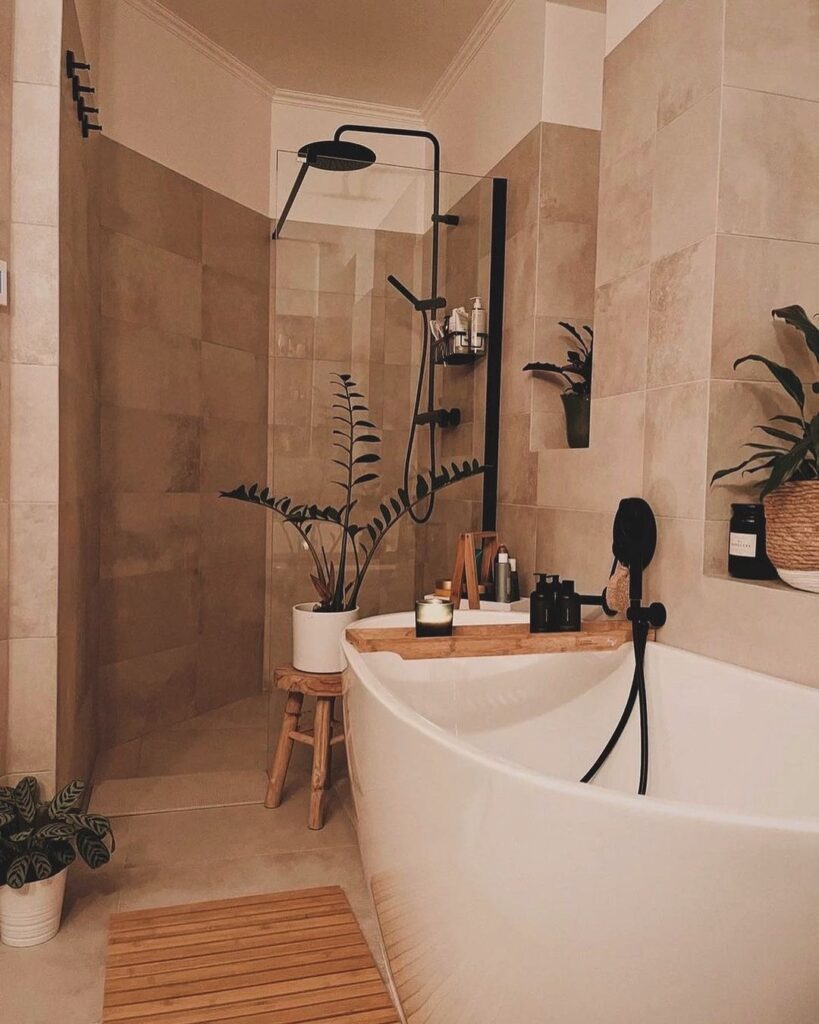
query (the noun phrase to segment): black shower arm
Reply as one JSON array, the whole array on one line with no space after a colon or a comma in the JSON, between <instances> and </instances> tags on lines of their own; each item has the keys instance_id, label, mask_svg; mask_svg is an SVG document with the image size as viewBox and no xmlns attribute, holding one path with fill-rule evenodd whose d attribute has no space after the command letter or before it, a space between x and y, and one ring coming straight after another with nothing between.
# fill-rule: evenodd
<instances>
[{"instance_id":1,"label":"black shower arm","mask_svg":"<svg viewBox=\"0 0 819 1024\"><path fill-rule=\"evenodd\" d=\"M302 164L280 215L277 220L275 229L272 234L274 241L278 238L297 195L310 165L305 160Z\"/></svg>"}]
</instances>

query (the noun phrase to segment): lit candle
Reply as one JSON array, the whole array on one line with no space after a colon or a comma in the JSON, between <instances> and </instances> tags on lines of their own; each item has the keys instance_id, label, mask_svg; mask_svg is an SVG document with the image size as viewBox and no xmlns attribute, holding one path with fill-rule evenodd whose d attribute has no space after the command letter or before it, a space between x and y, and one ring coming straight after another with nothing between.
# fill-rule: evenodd
<instances>
[{"instance_id":1,"label":"lit candle","mask_svg":"<svg viewBox=\"0 0 819 1024\"><path fill-rule=\"evenodd\" d=\"M452 636L454 610L452 601L437 597L430 597L416 601L416 637L445 636Z\"/></svg>"}]
</instances>

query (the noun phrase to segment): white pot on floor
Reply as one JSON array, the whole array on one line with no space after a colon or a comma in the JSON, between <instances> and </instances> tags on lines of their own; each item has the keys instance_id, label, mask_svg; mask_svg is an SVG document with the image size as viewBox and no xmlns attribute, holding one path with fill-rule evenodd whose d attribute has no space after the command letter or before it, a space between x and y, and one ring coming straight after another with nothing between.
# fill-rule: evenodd
<instances>
[{"instance_id":1,"label":"white pot on floor","mask_svg":"<svg viewBox=\"0 0 819 1024\"><path fill-rule=\"evenodd\" d=\"M318 673L339 673L347 666L341 650L341 640L345 629L359 617L359 609L340 612L315 612L313 603L304 603L293 606L293 666L300 671Z\"/></svg>"},{"instance_id":2,"label":"white pot on floor","mask_svg":"<svg viewBox=\"0 0 819 1024\"><path fill-rule=\"evenodd\" d=\"M50 878L25 884L18 890L5 885L0 886L0 941L8 946L25 947L41 944L53 938L59 930L62 912L67 872L65 868Z\"/></svg>"}]
</instances>

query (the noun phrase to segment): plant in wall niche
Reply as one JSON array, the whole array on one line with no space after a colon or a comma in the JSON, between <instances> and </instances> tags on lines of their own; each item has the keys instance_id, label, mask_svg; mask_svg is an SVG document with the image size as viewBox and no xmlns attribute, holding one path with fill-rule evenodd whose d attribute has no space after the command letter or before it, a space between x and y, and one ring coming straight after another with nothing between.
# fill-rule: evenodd
<instances>
[{"instance_id":1,"label":"plant in wall niche","mask_svg":"<svg viewBox=\"0 0 819 1024\"><path fill-rule=\"evenodd\" d=\"M589 441L591 384L592 370L593 328L584 324L580 330L568 322L559 322L560 326L570 333L578 346L567 351L567 362L562 365L546 362L530 362L524 366L523 370L557 375L562 378L564 389L561 396L566 416L567 438L569 446L575 448L588 447Z\"/></svg>"},{"instance_id":2,"label":"plant in wall niche","mask_svg":"<svg viewBox=\"0 0 819 1024\"><path fill-rule=\"evenodd\" d=\"M304 671L333 672L342 669L338 640L341 632L357 615L359 593L374 557L388 532L415 507L440 490L484 472L486 468L477 459L417 474L413 494L402 486L381 501L375 514L360 523L354 517L362 486L379 478L374 466L380 461L378 428L369 418L365 397L350 374L333 374L332 447L337 450L330 460L334 468L332 483L342 491L342 501L338 506L295 502L290 496L273 496L267 487L260 489L258 484L242 485L231 491L221 491L222 496L264 507L297 532L312 561L311 581L319 601L294 607L294 666ZM336 534L334 548L330 550L318 535L322 526Z\"/></svg>"},{"instance_id":3,"label":"plant in wall niche","mask_svg":"<svg viewBox=\"0 0 819 1024\"><path fill-rule=\"evenodd\" d=\"M766 512L768 554L781 577L793 586L819 592L819 414L811 416L806 408L807 400L803 383L794 371L761 355L751 354L735 360L734 368L748 361L759 362L766 367L796 408L792 412L775 415L764 425L754 426L766 437L745 444L753 453L737 465L714 473L711 483L735 473L762 474L757 482ZM794 305L773 310L771 314L800 331L809 351L819 363L819 329L801 306ZM819 380L811 384L810 391L819 395Z\"/></svg>"},{"instance_id":4,"label":"plant in wall niche","mask_svg":"<svg viewBox=\"0 0 819 1024\"><path fill-rule=\"evenodd\" d=\"M86 784L80 780L69 783L49 802L40 801L38 781L33 777L25 777L13 788L0 786L0 936L4 943L12 945L33 945L51 938L58 931L65 883L65 870L79 855L93 870L108 862L115 847L110 821L102 815L85 813L81 810Z\"/></svg>"}]
</instances>

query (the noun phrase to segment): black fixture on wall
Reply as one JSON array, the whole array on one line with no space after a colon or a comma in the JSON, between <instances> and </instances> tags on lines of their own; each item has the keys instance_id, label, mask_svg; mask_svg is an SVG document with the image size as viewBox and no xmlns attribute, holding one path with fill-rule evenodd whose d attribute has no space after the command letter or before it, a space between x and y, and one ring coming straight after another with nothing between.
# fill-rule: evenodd
<instances>
[{"instance_id":1,"label":"black fixture on wall","mask_svg":"<svg viewBox=\"0 0 819 1024\"><path fill-rule=\"evenodd\" d=\"M95 88L90 85L83 84L78 71L90 71L91 67L90 63L82 62L76 59L74 52L70 49L66 51L65 67L66 77L71 82L72 96L76 106L78 119L80 123L83 138L88 138L92 132L102 131L102 125L91 121L89 115L99 114L99 108L87 105L84 97L95 94Z\"/></svg>"}]
</instances>

